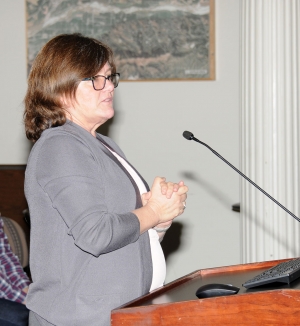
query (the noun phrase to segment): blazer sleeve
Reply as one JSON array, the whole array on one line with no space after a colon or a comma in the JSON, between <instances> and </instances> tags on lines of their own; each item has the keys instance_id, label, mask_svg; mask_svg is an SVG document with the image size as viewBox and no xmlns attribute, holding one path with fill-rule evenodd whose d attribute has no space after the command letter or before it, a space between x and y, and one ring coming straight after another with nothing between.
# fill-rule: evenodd
<instances>
[{"instance_id":1,"label":"blazer sleeve","mask_svg":"<svg viewBox=\"0 0 300 326\"><path fill-rule=\"evenodd\" d=\"M40 149L39 156L37 161L36 174L37 181L49 198L53 207L60 215L68 227L68 233L74 238L74 242L79 248L96 256L116 250L136 241L139 237L140 228L139 221L134 213L128 212L120 214L109 212L106 203L105 184L103 178L104 168L94 154L88 145L84 143L81 139L70 134L62 132L56 132L47 136Z\"/></svg>"}]
</instances>

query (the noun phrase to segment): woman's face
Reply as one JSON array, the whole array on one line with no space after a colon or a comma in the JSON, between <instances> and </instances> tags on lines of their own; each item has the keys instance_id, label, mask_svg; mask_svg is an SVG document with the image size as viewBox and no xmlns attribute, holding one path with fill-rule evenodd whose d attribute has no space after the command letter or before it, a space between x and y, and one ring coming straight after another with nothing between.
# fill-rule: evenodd
<instances>
[{"instance_id":1,"label":"woman's face","mask_svg":"<svg viewBox=\"0 0 300 326\"><path fill-rule=\"evenodd\" d=\"M82 127L94 135L95 135L95 130L101 125L114 116L113 102L114 86L110 80L106 80L105 86L101 91L96 91L93 87L92 81L81 81L79 84L75 94L76 98L73 100L63 99L64 106L69 114L68 118ZM102 69L96 75L110 76L111 72L111 67L107 62Z\"/></svg>"}]
</instances>

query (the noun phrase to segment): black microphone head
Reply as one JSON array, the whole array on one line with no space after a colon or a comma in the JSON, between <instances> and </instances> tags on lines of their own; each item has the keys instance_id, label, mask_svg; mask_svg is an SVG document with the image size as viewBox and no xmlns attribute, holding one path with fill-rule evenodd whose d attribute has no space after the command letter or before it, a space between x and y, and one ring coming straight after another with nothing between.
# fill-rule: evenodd
<instances>
[{"instance_id":1,"label":"black microphone head","mask_svg":"<svg viewBox=\"0 0 300 326\"><path fill-rule=\"evenodd\" d=\"M187 131L184 131L183 133L183 137L187 139L187 140L191 140L195 137L194 136L191 132Z\"/></svg>"}]
</instances>

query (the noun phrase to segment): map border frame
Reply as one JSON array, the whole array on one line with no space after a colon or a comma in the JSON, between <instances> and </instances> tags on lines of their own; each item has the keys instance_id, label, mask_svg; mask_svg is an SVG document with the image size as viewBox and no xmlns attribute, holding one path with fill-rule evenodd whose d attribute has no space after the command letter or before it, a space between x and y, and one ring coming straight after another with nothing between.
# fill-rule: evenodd
<instances>
[{"instance_id":1,"label":"map border frame","mask_svg":"<svg viewBox=\"0 0 300 326\"><path fill-rule=\"evenodd\" d=\"M191 81L212 80L216 80L215 65L216 65L215 60L215 0L207 0L209 4L208 3L209 9L209 31L207 43L208 43L208 58L204 61L209 68L208 77L195 76L195 78L187 77L176 77L167 78L169 77L157 78L145 78L141 77L137 79L121 79L123 83L123 81L133 82L140 81ZM28 33L29 28L27 23L26 32L27 30L27 57L28 75L29 73L30 66L29 59L29 53L30 53L29 49L30 45ZM28 19L28 12L27 17Z\"/></svg>"}]
</instances>

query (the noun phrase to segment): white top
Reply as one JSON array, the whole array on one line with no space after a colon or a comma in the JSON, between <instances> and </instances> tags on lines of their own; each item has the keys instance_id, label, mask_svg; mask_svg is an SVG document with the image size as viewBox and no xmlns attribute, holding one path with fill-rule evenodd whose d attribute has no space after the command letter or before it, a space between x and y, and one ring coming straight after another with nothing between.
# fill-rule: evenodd
<instances>
[{"instance_id":1,"label":"white top","mask_svg":"<svg viewBox=\"0 0 300 326\"><path fill-rule=\"evenodd\" d=\"M166 274L166 264L165 259L160 243L158 234L153 228L148 230L150 240L151 254L152 258L153 272L152 283L150 289L152 291L162 286L163 286L165 280ZM128 172L132 177L136 183L139 189L141 195L147 192L147 190L142 180L131 166L121 157L115 152L111 150L106 146L107 149L115 156Z\"/></svg>"}]
</instances>

